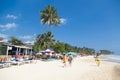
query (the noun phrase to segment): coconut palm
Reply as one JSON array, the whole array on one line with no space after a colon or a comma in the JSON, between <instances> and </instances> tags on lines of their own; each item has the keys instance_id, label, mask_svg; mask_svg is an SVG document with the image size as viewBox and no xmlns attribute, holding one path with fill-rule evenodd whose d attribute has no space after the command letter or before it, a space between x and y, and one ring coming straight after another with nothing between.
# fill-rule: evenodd
<instances>
[{"instance_id":1,"label":"coconut palm","mask_svg":"<svg viewBox=\"0 0 120 80\"><path fill-rule=\"evenodd\" d=\"M46 34L46 40L45 38L46 42L47 45L45 46L48 48L52 47L53 44L54 46L55 41L54 37L52 33L53 32L48 31Z\"/></svg>"},{"instance_id":2,"label":"coconut palm","mask_svg":"<svg viewBox=\"0 0 120 80\"><path fill-rule=\"evenodd\" d=\"M60 25L60 19L58 15L57 11L53 6L49 5L48 5L45 10L42 10L40 11L41 15L41 20L43 24L48 24L50 26L55 25L56 27L59 23Z\"/></svg>"},{"instance_id":3,"label":"coconut palm","mask_svg":"<svg viewBox=\"0 0 120 80\"><path fill-rule=\"evenodd\" d=\"M8 40L9 43L13 45L24 45L24 43L20 40L13 36L12 37L11 35L10 40Z\"/></svg>"},{"instance_id":4,"label":"coconut palm","mask_svg":"<svg viewBox=\"0 0 120 80\"><path fill-rule=\"evenodd\" d=\"M52 33L53 32L47 31L46 33L38 35L36 39L35 46L36 44L35 48L38 48L36 50L44 49L51 48L53 45L55 41L54 37Z\"/></svg>"}]
</instances>

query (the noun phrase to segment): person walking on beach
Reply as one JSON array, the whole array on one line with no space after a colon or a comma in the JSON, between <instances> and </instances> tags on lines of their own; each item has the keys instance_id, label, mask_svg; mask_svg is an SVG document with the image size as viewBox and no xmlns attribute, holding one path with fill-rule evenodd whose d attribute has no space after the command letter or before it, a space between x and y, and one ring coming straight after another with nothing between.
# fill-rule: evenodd
<instances>
[{"instance_id":1,"label":"person walking on beach","mask_svg":"<svg viewBox=\"0 0 120 80\"><path fill-rule=\"evenodd\" d=\"M62 58L63 62L65 68L66 65L67 57L64 53Z\"/></svg>"},{"instance_id":2,"label":"person walking on beach","mask_svg":"<svg viewBox=\"0 0 120 80\"><path fill-rule=\"evenodd\" d=\"M99 53L97 53L95 57L95 60L98 66L100 66L100 60Z\"/></svg>"},{"instance_id":3,"label":"person walking on beach","mask_svg":"<svg viewBox=\"0 0 120 80\"><path fill-rule=\"evenodd\" d=\"M71 66L73 58L73 57L70 53L68 56L68 62L70 66Z\"/></svg>"}]
</instances>

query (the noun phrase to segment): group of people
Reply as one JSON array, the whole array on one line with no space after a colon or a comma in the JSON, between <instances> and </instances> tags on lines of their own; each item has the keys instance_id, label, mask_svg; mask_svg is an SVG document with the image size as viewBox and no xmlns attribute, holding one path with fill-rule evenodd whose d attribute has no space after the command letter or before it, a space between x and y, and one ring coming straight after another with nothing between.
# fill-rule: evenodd
<instances>
[{"instance_id":1,"label":"group of people","mask_svg":"<svg viewBox=\"0 0 120 80\"><path fill-rule=\"evenodd\" d=\"M66 64L67 64L67 61L71 67L71 65L73 60L73 56L74 55L70 54L65 55L67 54L62 54L61 58L65 68ZM96 61L97 66L100 66L100 57L98 52L94 57L95 59L95 63ZM19 55L17 53L14 57L17 62L19 59ZM31 56L30 58L29 56L29 60L35 59L35 56Z\"/></svg>"},{"instance_id":2,"label":"group of people","mask_svg":"<svg viewBox=\"0 0 120 80\"><path fill-rule=\"evenodd\" d=\"M65 54L62 55L62 59L64 66L62 67L65 67L67 63L68 62L71 67L71 65L73 60L73 56L70 54L67 55ZM97 66L100 66L100 61L101 63L100 58L100 57L99 53L97 53L94 58L95 58L95 63L96 61Z\"/></svg>"},{"instance_id":3,"label":"group of people","mask_svg":"<svg viewBox=\"0 0 120 80\"><path fill-rule=\"evenodd\" d=\"M73 60L73 56L71 54L65 55L67 54L63 54L62 59L64 66L65 67L68 60L69 65L71 66Z\"/></svg>"}]
</instances>

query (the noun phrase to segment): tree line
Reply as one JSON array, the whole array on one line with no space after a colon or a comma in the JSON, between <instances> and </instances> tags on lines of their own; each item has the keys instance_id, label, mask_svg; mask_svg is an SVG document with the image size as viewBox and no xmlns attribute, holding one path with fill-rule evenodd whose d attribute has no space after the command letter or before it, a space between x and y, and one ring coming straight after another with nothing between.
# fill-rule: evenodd
<instances>
[{"instance_id":1,"label":"tree line","mask_svg":"<svg viewBox=\"0 0 120 80\"><path fill-rule=\"evenodd\" d=\"M84 53L86 55L94 55L96 53L95 49L90 48L86 47L81 47L83 48L80 47L71 45L67 43L61 42L57 40L56 41L51 31L47 31L47 32L37 35L37 36L34 42L33 46L33 50L34 52L38 52L42 50L48 49L48 48L53 50L57 53L64 52L69 52ZM22 45L20 46L25 45L27 44L22 41L23 40L17 39L17 38L12 36L8 42L6 43L13 45ZM113 52L108 50L99 50L99 53L102 54L113 54ZM4 48L0 47L0 50Z\"/></svg>"}]
</instances>

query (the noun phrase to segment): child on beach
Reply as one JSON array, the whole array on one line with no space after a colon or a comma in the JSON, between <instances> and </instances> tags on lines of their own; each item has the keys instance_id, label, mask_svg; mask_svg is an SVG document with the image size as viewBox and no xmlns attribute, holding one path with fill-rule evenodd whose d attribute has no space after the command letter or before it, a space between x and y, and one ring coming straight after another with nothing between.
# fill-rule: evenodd
<instances>
[{"instance_id":1,"label":"child on beach","mask_svg":"<svg viewBox=\"0 0 120 80\"><path fill-rule=\"evenodd\" d=\"M96 62L99 67L100 64L100 58L98 53L97 52L95 59Z\"/></svg>"}]
</instances>

